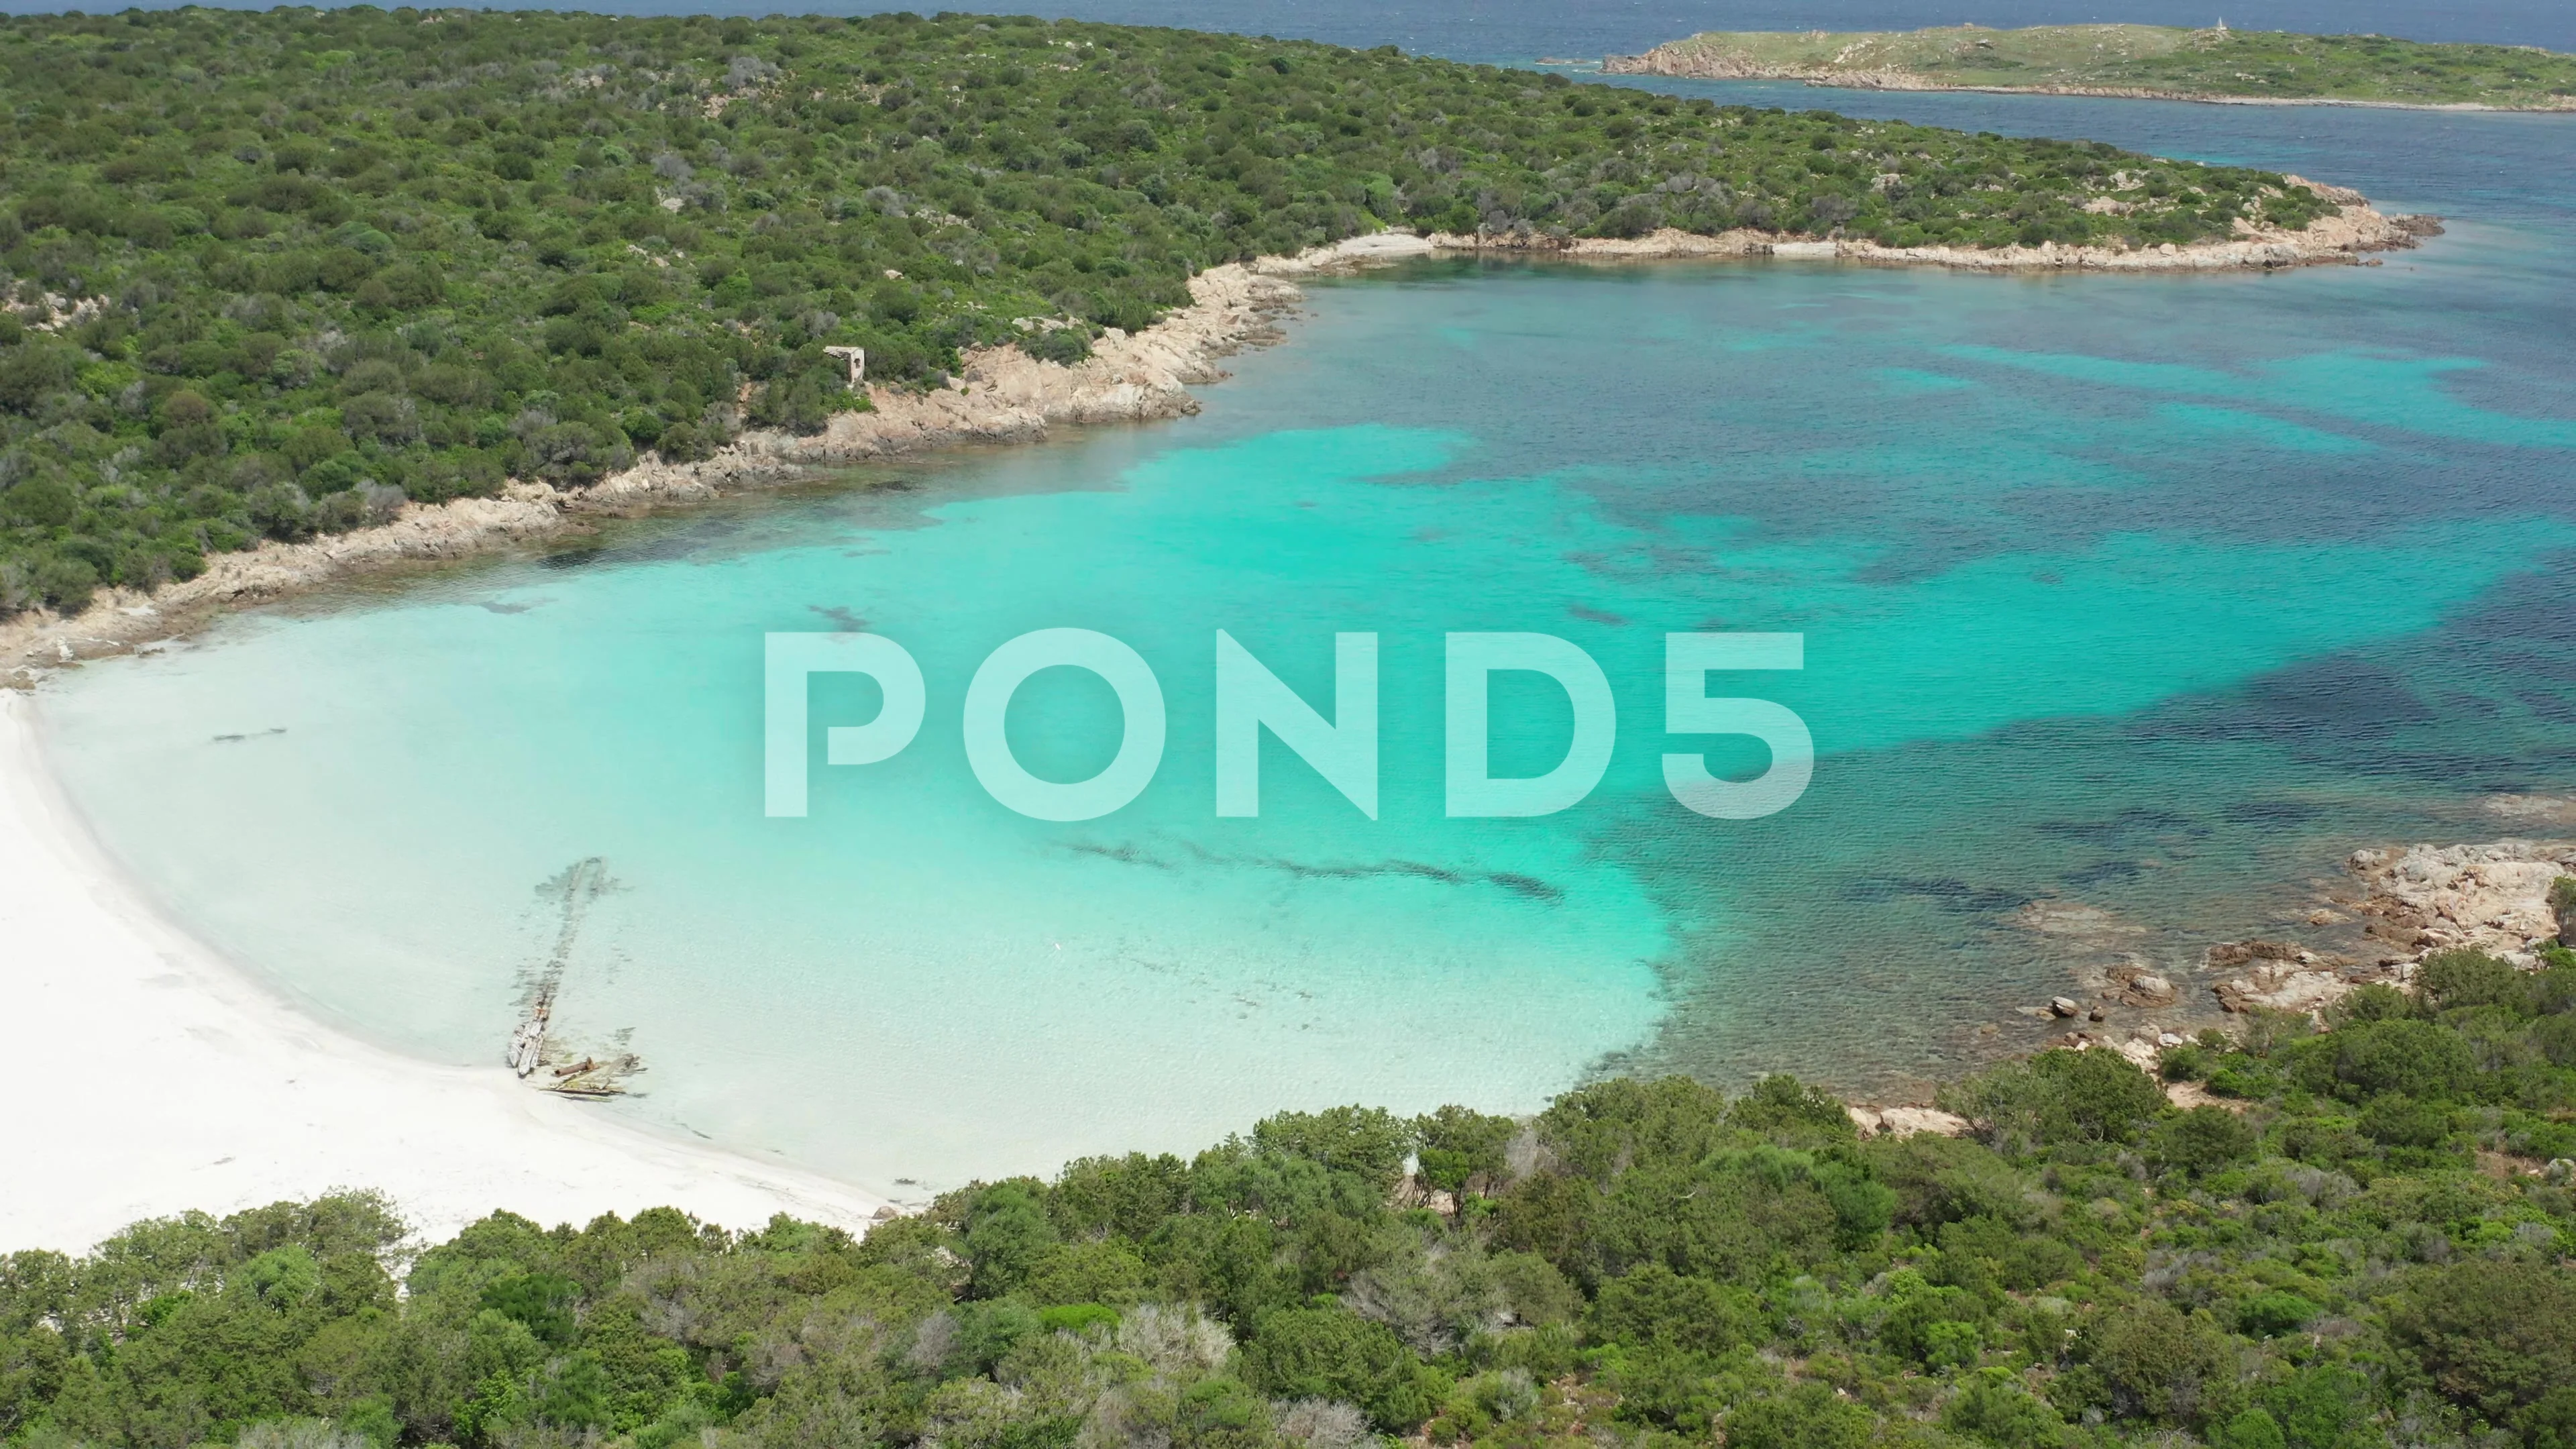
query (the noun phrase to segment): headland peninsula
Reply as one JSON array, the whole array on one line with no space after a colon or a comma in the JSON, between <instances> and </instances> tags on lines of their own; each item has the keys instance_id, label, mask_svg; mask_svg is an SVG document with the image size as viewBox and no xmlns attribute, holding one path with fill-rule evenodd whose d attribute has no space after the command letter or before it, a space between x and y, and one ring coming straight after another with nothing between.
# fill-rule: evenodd
<instances>
[{"instance_id":1,"label":"headland peninsula","mask_svg":"<svg viewBox=\"0 0 2576 1449\"><path fill-rule=\"evenodd\" d=\"M368 9L16 17L0 25L0 73L28 103L0 122L10 166L0 248L0 647L21 686L35 666L152 640L230 600L264 598L385 559L444 558L548 535L585 510L634 506L934 442L1036 437L1053 424L1179 416L1225 352L1273 336L1295 272L1441 250L1578 257L1783 256L2001 269L2279 269L2411 245L2431 221L2381 215L2355 193L2259 170L2162 160L2107 147L1698 102L1396 53L1184 31L964 15L750 20Z\"/></svg>"},{"instance_id":2,"label":"headland peninsula","mask_svg":"<svg viewBox=\"0 0 2576 1449\"><path fill-rule=\"evenodd\" d=\"M2222 24L2206 29L2128 24L2086 24L1994 29L1972 24L1899 32L1706 32L1653 47L1642 54L1604 57L1603 73L1717 79L1797 80L1820 86L1886 90L1971 90L2261 104L2332 104L2519 111L2576 111L2576 56L2519 46L2413 42L2375 34L2319 35L2231 29Z\"/></svg>"}]
</instances>

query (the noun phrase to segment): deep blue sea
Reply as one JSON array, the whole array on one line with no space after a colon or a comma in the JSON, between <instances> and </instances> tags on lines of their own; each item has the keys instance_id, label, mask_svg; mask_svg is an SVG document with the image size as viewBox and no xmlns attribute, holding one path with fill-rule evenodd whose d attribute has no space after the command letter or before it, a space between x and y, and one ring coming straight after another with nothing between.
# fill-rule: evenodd
<instances>
[{"instance_id":1,"label":"deep blue sea","mask_svg":"<svg viewBox=\"0 0 2576 1449\"><path fill-rule=\"evenodd\" d=\"M543 883L594 856L617 884L583 923L558 1015L567 1036L643 1055L639 1119L885 1185L1044 1169L1079 1151L1196 1145L1275 1108L1353 1100L1522 1110L1602 1069L1682 1069L1727 1082L1786 1067L1856 1090L1901 1091L2046 1030L2015 1010L2129 961L2184 976L2215 939L2297 932L2351 848L2510 833L2492 798L2576 789L2576 119L1658 84L1679 92L2112 143L2299 172L2449 218L2448 234L2380 265L2270 276L1988 277L1775 261L1598 267L1441 261L1315 286L1285 345L1242 355L1193 420L909 461L851 481L618 528L598 548L496 563L233 618L186 648L80 670L44 701L68 783L109 844L182 920L301 1002L396 1048L455 1061L493 1060L560 921ZM1156 670L1171 720L1163 769L1125 810L1069 825L1011 815L977 786L959 734L966 680L1002 640L1060 625L1112 633ZM1583 806L1534 820L1451 820L1441 813L1441 635L1450 630L1546 632L1600 661L1620 720L1606 779ZM1402 4L1092 7L1094 17L1251 29L1505 61L1632 48L1699 28L2207 17L2177 6L1444 8ZM1743 682L1813 730L1814 784L1789 810L1751 822L1688 815L1661 787L1664 633L1801 632L1806 668ZM884 765L814 769L806 819L761 813L761 635L859 623L906 645L928 683L920 739ZM1310 700L1330 699L1335 632L1380 636L1383 800L1372 821L1274 744L1258 820L1213 813L1213 631L1224 628ZM1098 680L1060 670L1036 676L1008 715L1011 741L1039 775L1079 779L1117 749L1118 708ZM2281 5L2229 21L2576 46L2564 6ZM1524 677L1495 693L1497 772L1535 774L1565 750L1570 707ZM818 718L864 720L877 697L855 677L816 685Z\"/></svg>"}]
</instances>

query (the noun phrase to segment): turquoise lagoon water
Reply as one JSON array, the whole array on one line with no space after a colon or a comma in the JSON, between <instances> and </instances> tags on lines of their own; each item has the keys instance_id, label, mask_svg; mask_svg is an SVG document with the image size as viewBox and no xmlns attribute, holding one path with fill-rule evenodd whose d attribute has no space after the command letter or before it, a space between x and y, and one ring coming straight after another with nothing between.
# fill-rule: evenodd
<instances>
[{"instance_id":1,"label":"turquoise lagoon water","mask_svg":"<svg viewBox=\"0 0 2576 1449\"><path fill-rule=\"evenodd\" d=\"M2309 116L2117 107L2086 111L2085 128L2139 145L2305 168L2464 214L2450 238L2384 266L2266 278L1989 278L1788 264L1604 268L1434 264L1316 288L1289 345L1247 356L1186 423L908 463L830 487L615 528L595 545L233 618L192 646L79 670L44 705L67 781L107 842L181 919L296 999L394 1047L453 1061L495 1060L558 921L542 884L594 856L616 884L582 924L557 1016L569 1036L641 1053L643 1094L612 1110L889 1187L1049 1167L1081 1151L1198 1145L1273 1109L1349 1101L1523 1109L1601 1069L1687 1069L1725 1082L1786 1066L1856 1089L1903 1090L1977 1052L2031 1046L2044 1028L2010 1011L2122 958L2186 972L2208 942L2295 922L2345 850L2394 838L2495 836L2485 795L2576 788L2575 357L2568 137L2494 119L2479 166L2444 163L2456 117L2367 117L2340 143ZM1023 820L982 794L958 741L965 680L1005 638L1057 625L1108 631L1147 657L1171 706L1170 745L1155 783L1124 811L1076 825ZM1440 637L1448 630L1537 630L1577 641L1613 680L1621 731L1609 777L1584 806L1535 821L1447 821L1440 812ZM1660 788L1662 634L1705 629L1802 631L1808 667L1743 687L1798 710L1821 755L1810 792L1774 818L1723 823L1682 812ZM895 637L922 663L931 703L919 740L884 765L816 769L808 818L765 818L759 754L762 633L860 627ZM1213 632L1225 628L1311 700L1329 700L1335 631L1381 635L1383 806L1372 822L1272 743L1258 820L1213 815ZM1115 749L1116 705L1099 681L1058 669L1031 680L1009 718L1022 760L1053 779L1090 775ZM1563 695L1508 676L1497 688L1497 772L1545 769L1569 730ZM2031 902L2096 906L2109 925L2081 938L2025 929ZM2066 114L1978 99L1929 118L2025 128ZM815 726L869 716L872 685L821 678Z\"/></svg>"}]
</instances>

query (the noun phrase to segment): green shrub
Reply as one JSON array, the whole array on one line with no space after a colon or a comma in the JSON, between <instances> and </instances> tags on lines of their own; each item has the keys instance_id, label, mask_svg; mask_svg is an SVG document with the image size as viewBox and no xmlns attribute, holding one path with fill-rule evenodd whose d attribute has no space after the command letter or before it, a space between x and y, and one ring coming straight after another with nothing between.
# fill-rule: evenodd
<instances>
[{"instance_id":1,"label":"green shrub","mask_svg":"<svg viewBox=\"0 0 2576 1449\"><path fill-rule=\"evenodd\" d=\"M1990 1266L1996 1283L2006 1290L2023 1294L2078 1275L2087 1266L2083 1251L2056 1234L2029 1231L1999 1217L1984 1215L1942 1224L1938 1234L1944 1276L1965 1283L1966 1275L1953 1273L1950 1265L1969 1258Z\"/></svg>"},{"instance_id":2,"label":"green shrub","mask_svg":"<svg viewBox=\"0 0 2576 1449\"><path fill-rule=\"evenodd\" d=\"M2546 1017L2534 1024L2531 1035L2535 1045L2552 1065L2562 1068L2576 1067L2576 1013L2563 1012Z\"/></svg>"},{"instance_id":3,"label":"green shrub","mask_svg":"<svg viewBox=\"0 0 2576 1449\"><path fill-rule=\"evenodd\" d=\"M2515 1412L2510 1425L2520 1436L2527 1449L2576 1449L2576 1385L2563 1385L2549 1391L2538 1400Z\"/></svg>"},{"instance_id":4,"label":"green shrub","mask_svg":"<svg viewBox=\"0 0 2576 1449\"><path fill-rule=\"evenodd\" d=\"M2525 976L2510 964L2481 951L2465 950L2432 954L2421 963L2415 983L2416 994L2428 1009L2439 1012L2483 1006L2501 1006L2517 1012L2528 1012L2529 997Z\"/></svg>"},{"instance_id":5,"label":"green shrub","mask_svg":"<svg viewBox=\"0 0 2576 1449\"><path fill-rule=\"evenodd\" d=\"M1878 1340L1891 1354L1936 1367L1954 1367L1973 1362L1982 1343L1988 1307L1978 1296L1958 1286L1929 1284L1909 1269L1893 1275L1885 1296L1890 1306L1877 1331Z\"/></svg>"},{"instance_id":6,"label":"green shrub","mask_svg":"<svg viewBox=\"0 0 2576 1449\"><path fill-rule=\"evenodd\" d=\"M1038 1313L1038 1323L1045 1331L1070 1333L1080 1335L1097 1328L1115 1328L1121 1317L1116 1309L1100 1303L1076 1303L1045 1308Z\"/></svg>"},{"instance_id":7,"label":"green shrub","mask_svg":"<svg viewBox=\"0 0 2576 1449\"><path fill-rule=\"evenodd\" d=\"M2334 1008L2333 1015L2339 1024L2363 1023L2398 1020L2409 1014L2411 1005L2404 993L2385 983L2372 982L2357 988Z\"/></svg>"},{"instance_id":8,"label":"green shrub","mask_svg":"<svg viewBox=\"0 0 2576 1449\"><path fill-rule=\"evenodd\" d=\"M1823 1157L1811 1168L1811 1180L1824 1196L1835 1217L1837 1244L1849 1248L1873 1242L1893 1224L1899 1199L1895 1190L1877 1179L1865 1162L1839 1157Z\"/></svg>"},{"instance_id":9,"label":"green shrub","mask_svg":"<svg viewBox=\"0 0 2576 1449\"><path fill-rule=\"evenodd\" d=\"M2166 1049L2159 1059L2159 1074L2165 1081L2200 1081L2208 1077L2214 1068L2214 1057L2210 1049L2197 1045L2188 1044Z\"/></svg>"},{"instance_id":10,"label":"green shrub","mask_svg":"<svg viewBox=\"0 0 2576 1449\"><path fill-rule=\"evenodd\" d=\"M1621 1424L1697 1438L1706 1436L1724 1414L1729 1400L1728 1384L1706 1357L1671 1347L1652 1347L1632 1351L1614 1347L1597 1353L1598 1383L1617 1398L1613 1418Z\"/></svg>"},{"instance_id":11,"label":"green shrub","mask_svg":"<svg viewBox=\"0 0 2576 1449\"><path fill-rule=\"evenodd\" d=\"M2216 1105L2202 1105L2164 1120L2151 1131L2147 1147L2150 1158L2165 1167L2203 1176L2253 1160L2258 1138L2239 1113Z\"/></svg>"},{"instance_id":12,"label":"green shrub","mask_svg":"<svg viewBox=\"0 0 2576 1449\"><path fill-rule=\"evenodd\" d=\"M558 1273L514 1274L488 1284L482 1294L482 1308L519 1322L542 1343L560 1347L571 1343L576 1324L573 1307L581 1296L580 1284ZM256 1284L262 1259L247 1265L247 1273Z\"/></svg>"},{"instance_id":13,"label":"green shrub","mask_svg":"<svg viewBox=\"0 0 2576 1449\"><path fill-rule=\"evenodd\" d=\"M2008 1151L2021 1151L2074 1142L2126 1144L2168 1107L2155 1080L2115 1052L2050 1050L2024 1062L2007 1063L1944 1091L1943 1104L1971 1120L1981 1140Z\"/></svg>"},{"instance_id":14,"label":"green shrub","mask_svg":"<svg viewBox=\"0 0 2576 1449\"><path fill-rule=\"evenodd\" d=\"M1762 1339L1768 1329L1754 1294L1703 1279L1680 1276L1658 1264L1645 1264L1603 1284L1591 1314L1591 1333L1600 1341L1642 1347L1663 1345L1709 1356Z\"/></svg>"},{"instance_id":15,"label":"green shrub","mask_svg":"<svg viewBox=\"0 0 2576 1449\"><path fill-rule=\"evenodd\" d=\"M2086 1361L2101 1374L2117 1411L2167 1423L2189 1424L2210 1408L2209 1390L2229 1375L2231 1356L2225 1341L2205 1319L2187 1315L2163 1301L2152 1300L2100 1310L2084 1328L2081 1347Z\"/></svg>"},{"instance_id":16,"label":"green shrub","mask_svg":"<svg viewBox=\"0 0 2576 1449\"><path fill-rule=\"evenodd\" d=\"M1390 1329L1339 1307L1279 1310L1262 1319L1257 1333L1242 1351L1243 1371L1251 1385L1276 1398L1328 1398L1358 1404L1383 1431L1402 1433L1430 1418L1434 1402L1414 1357Z\"/></svg>"},{"instance_id":17,"label":"green shrub","mask_svg":"<svg viewBox=\"0 0 2576 1449\"><path fill-rule=\"evenodd\" d=\"M1037 360L1071 366L1090 357L1093 350L1091 335L1080 327L1067 326L1020 337L1014 344L1023 352Z\"/></svg>"},{"instance_id":18,"label":"green shrub","mask_svg":"<svg viewBox=\"0 0 2576 1449\"><path fill-rule=\"evenodd\" d=\"M1752 1089L1728 1108L1728 1125L1761 1134L1776 1142L1805 1146L1818 1146L1856 1141L1858 1130L1842 1100L1784 1073L1761 1078Z\"/></svg>"},{"instance_id":19,"label":"green shrub","mask_svg":"<svg viewBox=\"0 0 2576 1449\"><path fill-rule=\"evenodd\" d=\"M2576 951L2561 947L2542 947L2537 954L2542 958L2544 969L2530 982L2531 1006L2535 1014L2552 1015L2576 1010Z\"/></svg>"},{"instance_id":20,"label":"green shrub","mask_svg":"<svg viewBox=\"0 0 2576 1449\"><path fill-rule=\"evenodd\" d=\"M2374 1405L2370 1382L2349 1364L2328 1361L2308 1364L2263 1391L2263 1400L2289 1449L2357 1449L2385 1442L2373 1423Z\"/></svg>"},{"instance_id":21,"label":"green shrub","mask_svg":"<svg viewBox=\"0 0 2576 1449\"><path fill-rule=\"evenodd\" d=\"M2409 1351L2437 1389L2461 1407L2500 1427L2540 1411L2551 1394L2576 1381L2576 1274L2557 1264L2482 1258L2425 1276L2400 1304L2391 1319L2392 1338Z\"/></svg>"},{"instance_id":22,"label":"green shrub","mask_svg":"<svg viewBox=\"0 0 2576 1449\"><path fill-rule=\"evenodd\" d=\"M1416 1144L1415 1126L1379 1108L1348 1106L1312 1113L1281 1112L1255 1126L1251 1141L1260 1151L1313 1162L1330 1170L1344 1171L1381 1188L1392 1186L1402 1175L1404 1164Z\"/></svg>"},{"instance_id":23,"label":"green shrub","mask_svg":"<svg viewBox=\"0 0 2576 1449\"><path fill-rule=\"evenodd\" d=\"M2287 1449L2287 1441L2277 1420L2262 1407L2245 1409L2211 1435L2212 1449Z\"/></svg>"},{"instance_id":24,"label":"green shrub","mask_svg":"<svg viewBox=\"0 0 2576 1449\"><path fill-rule=\"evenodd\" d=\"M1039 1268L1056 1239L1056 1231L1048 1217L1038 1188L1024 1181L1015 1180L994 1185L977 1194L966 1209L963 1238L966 1255L972 1267L971 1283L978 1297L999 1297L1014 1291Z\"/></svg>"},{"instance_id":25,"label":"green shrub","mask_svg":"<svg viewBox=\"0 0 2576 1449\"><path fill-rule=\"evenodd\" d=\"M1875 1437L1872 1417L1859 1406L1838 1400L1831 1389L1822 1384L1802 1384L1783 1394L1752 1399L1737 1406L1724 1420L1728 1449L1868 1449Z\"/></svg>"},{"instance_id":26,"label":"green shrub","mask_svg":"<svg viewBox=\"0 0 2576 1449\"><path fill-rule=\"evenodd\" d=\"M2250 1296L2238 1304L2236 1317L2238 1329L2251 1337L2268 1338L2303 1329L2323 1311L2319 1305L2298 1294L2283 1290L2269 1290Z\"/></svg>"},{"instance_id":27,"label":"green shrub","mask_svg":"<svg viewBox=\"0 0 2576 1449\"><path fill-rule=\"evenodd\" d=\"M1949 1431L2003 1449L2052 1449L2069 1441L2068 1427L2054 1408L2025 1391L2007 1369L1986 1369L1967 1378L1942 1412L1942 1426Z\"/></svg>"},{"instance_id":28,"label":"green shrub","mask_svg":"<svg viewBox=\"0 0 2576 1449\"><path fill-rule=\"evenodd\" d=\"M2363 1110L2359 1125L2361 1133L2384 1146L2427 1149L2439 1146L2449 1133L2450 1112L2442 1107L2393 1093L2372 1099Z\"/></svg>"},{"instance_id":29,"label":"green shrub","mask_svg":"<svg viewBox=\"0 0 2576 1449\"><path fill-rule=\"evenodd\" d=\"M1521 1129L1515 1120L1450 1105L1414 1121L1420 1176L1429 1186L1458 1195L1473 1190L1491 1192L1508 1173L1507 1148Z\"/></svg>"},{"instance_id":30,"label":"green shrub","mask_svg":"<svg viewBox=\"0 0 2576 1449\"><path fill-rule=\"evenodd\" d=\"M1529 1253L1503 1252L1491 1254L1487 1261L1510 1321L1521 1329L1546 1330L1538 1334L1521 1331L1508 1332L1508 1336L1523 1347L1515 1352L1554 1353L1556 1348L1544 1346L1566 1344L1568 1353L1575 1338L1571 1326L1583 1313L1587 1304L1581 1291L1544 1259ZM1509 1364L1538 1371L1541 1363L1512 1357Z\"/></svg>"},{"instance_id":31,"label":"green shrub","mask_svg":"<svg viewBox=\"0 0 2576 1449\"><path fill-rule=\"evenodd\" d=\"M2357 1018L2348 1025L2302 1047L2298 1065L2299 1080L2312 1090L2331 1093L2357 1103L2386 1093L2436 1102L2453 1099L2468 1091L2476 1074L2475 1062L2460 1035L2432 1022L2399 1018Z\"/></svg>"},{"instance_id":32,"label":"green shrub","mask_svg":"<svg viewBox=\"0 0 2576 1449\"><path fill-rule=\"evenodd\" d=\"M1132 1247L1113 1241L1057 1243L1038 1248L1015 1285L1032 1302L1044 1307L1134 1303L1145 1296L1150 1278L1147 1264Z\"/></svg>"},{"instance_id":33,"label":"green shrub","mask_svg":"<svg viewBox=\"0 0 2576 1449\"><path fill-rule=\"evenodd\" d=\"M2232 1053L2218 1059L2206 1080L2208 1089L2213 1095L2236 1099L2258 1099L2268 1095L2279 1083L2279 1074L2270 1062L2242 1053Z\"/></svg>"}]
</instances>

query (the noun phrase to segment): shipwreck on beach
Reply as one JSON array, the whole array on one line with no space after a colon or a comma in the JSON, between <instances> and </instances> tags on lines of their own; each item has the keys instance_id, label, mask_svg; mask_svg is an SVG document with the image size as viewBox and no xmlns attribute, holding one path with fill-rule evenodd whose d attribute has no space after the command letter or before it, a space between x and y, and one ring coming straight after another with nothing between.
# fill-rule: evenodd
<instances>
[{"instance_id":1,"label":"shipwreck on beach","mask_svg":"<svg viewBox=\"0 0 2576 1449\"><path fill-rule=\"evenodd\" d=\"M616 1050L581 1049L559 1039L554 1030L554 1007L592 905L615 888L601 857L588 857L546 882L540 893L558 903L558 924L553 948L544 963L522 978L521 1015L509 1038L504 1060L517 1077L539 1089L565 1096L597 1100L628 1094L628 1079L645 1068L639 1056L623 1049L628 1032L615 1033Z\"/></svg>"}]
</instances>

